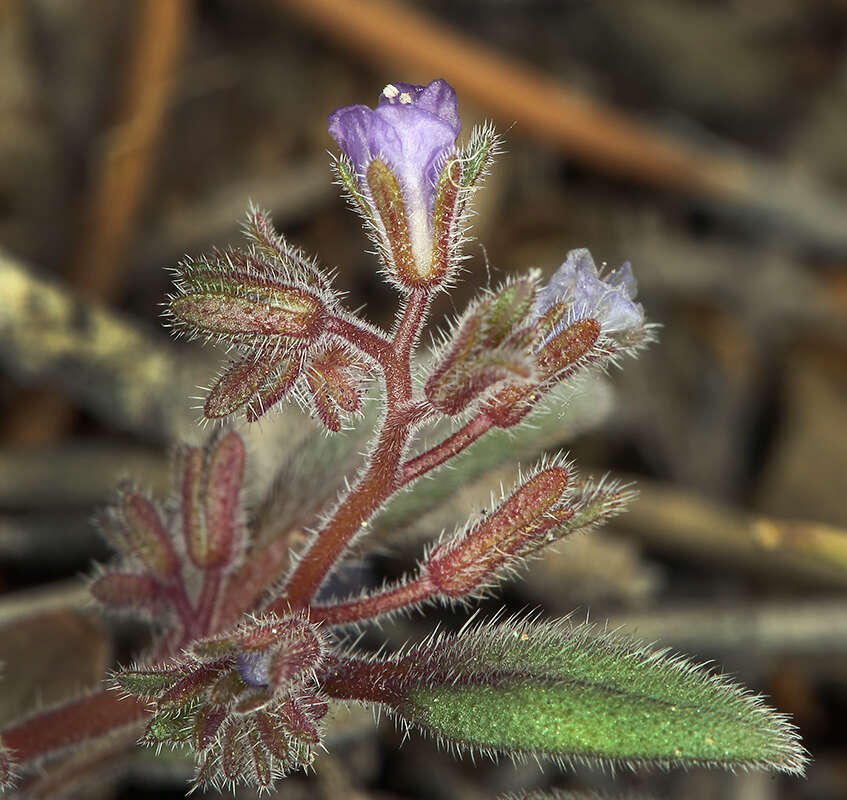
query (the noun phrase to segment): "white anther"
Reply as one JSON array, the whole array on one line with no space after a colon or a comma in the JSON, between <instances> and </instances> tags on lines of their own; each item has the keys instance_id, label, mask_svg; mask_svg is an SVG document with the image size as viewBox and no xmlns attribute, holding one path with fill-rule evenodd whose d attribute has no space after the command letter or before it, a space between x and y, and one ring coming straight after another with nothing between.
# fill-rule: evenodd
<instances>
[{"instance_id":1,"label":"white anther","mask_svg":"<svg viewBox=\"0 0 847 800\"><path fill-rule=\"evenodd\" d=\"M383 90L383 95L389 99L395 99L400 93L397 87L392 84L387 84Z\"/></svg>"},{"instance_id":2,"label":"white anther","mask_svg":"<svg viewBox=\"0 0 847 800\"><path fill-rule=\"evenodd\" d=\"M399 102L402 104L412 104L412 99L411 94L407 92L399 94Z\"/></svg>"}]
</instances>

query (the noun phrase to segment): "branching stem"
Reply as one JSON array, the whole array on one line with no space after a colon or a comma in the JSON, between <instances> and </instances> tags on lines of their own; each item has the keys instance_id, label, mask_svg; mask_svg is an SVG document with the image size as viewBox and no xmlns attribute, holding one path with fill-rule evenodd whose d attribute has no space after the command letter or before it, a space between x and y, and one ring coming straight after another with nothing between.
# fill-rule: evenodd
<instances>
[{"instance_id":1,"label":"branching stem","mask_svg":"<svg viewBox=\"0 0 847 800\"><path fill-rule=\"evenodd\" d=\"M493 427L493 422L487 415L481 412L474 417L461 428L438 444L402 464L400 471L400 486L405 486L463 451Z\"/></svg>"},{"instance_id":2,"label":"branching stem","mask_svg":"<svg viewBox=\"0 0 847 800\"><path fill-rule=\"evenodd\" d=\"M267 610L278 614L307 607L328 573L346 549L349 543L387 499L399 488L399 467L415 423L419 421L421 410L412 398L411 354L423 327L430 302L430 295L422 289L411 293L400 313L390 344L361 326L349 325L338 317L333 331L349 337L359 336L381 368L385 386L386 412L379 430L370 465L317 534L289 577L283 593Z\"/></svg>"},{"instance_id":3,"label":"branching stem","mask_svg":"<svg viewBox=\"0 0 847 800\"><path fill-rule=\"evenodd\" d=\"M376 361L383 371L393 363L393 345L391 340L383 334L363 324L354 318L332 316L327 319L326 330L343 339L361 353Z\"/></svg>"}]
</instances>

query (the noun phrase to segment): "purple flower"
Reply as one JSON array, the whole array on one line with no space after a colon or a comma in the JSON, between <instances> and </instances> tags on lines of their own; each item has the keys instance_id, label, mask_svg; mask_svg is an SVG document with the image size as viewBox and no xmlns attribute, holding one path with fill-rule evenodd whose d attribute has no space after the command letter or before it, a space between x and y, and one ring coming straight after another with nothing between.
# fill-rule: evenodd
<instances>
[{"instance_id":1,"label":"purple flower","mask_svg":"<svg viewBox=\"0 0 847 800\"><path fill-rule=\"evenodd\" d=\"M328 130L341 149L350 159L357 173L362 176L375 157L385 162L400 181L408 201L423 201L426 208L431 212L438 172L446 156L454 152L460 126L455 91L443 80L436 80L425 86L397 83L386 86L381 95L376 110L363 105L351 105L336 110L328 116Z\"/></svg>"},{"instance_id":2,"label":"purple flower","mask_svg":"<svg viewBox=\"0 0 847 800\"><path fill-rule=\"evenodd\" d=\"M626 336L642 330L645 322L643 307L634 301L637 291L637 285L629 261L602 278L588 249L577 249L569 252L565 261L538 293L532 312L532 319L538 319L556 304L567 303L571 308L570 319L592 318L600 323L602 333L606 335Z\"/></svg>"},{"instance_id":3,"label":"purple flower","mask_svg":"<svg viewBox=\"0 0 847 800\"><path fill-rule=\"evenodd\" d=\"M419 265L426 265L431 257L434 206L438 179L446 159L456 152L456 142L460 129L455 91L443 80L436 80L425 86L396 83L385 86L375 110L363 105L351 105L336 110L328 116L328 129L342 151L351 161L364 195L373 206L366 178L368 166L377 158L387 165L398 181L403 197L412 249Z\"/></svg>"}]
</instances>

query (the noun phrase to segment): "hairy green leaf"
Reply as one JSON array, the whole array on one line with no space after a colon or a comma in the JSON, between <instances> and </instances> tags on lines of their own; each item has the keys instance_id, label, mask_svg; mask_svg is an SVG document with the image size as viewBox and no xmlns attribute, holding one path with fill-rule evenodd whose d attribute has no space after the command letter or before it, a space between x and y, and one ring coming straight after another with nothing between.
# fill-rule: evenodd
<instances>
[{"instance_id":1,"label":"hairy green leaf","mask_svg":"<svg viewBox=\"0 0 847 800\"><path fill-rule=\"evenodd\" d=\"M807 759L793 726L756 696L727 679L679 657L644 647L618 635L599 633L587 624L512 622L496 625L481 625L458 636L436 636L399 659L405 671L404 700L397 709L403 718L445 741L474 750L522 755L545 755L560 759L636 764L645 763L767 768L800 774Z\"/></svg>"}]
</instances>

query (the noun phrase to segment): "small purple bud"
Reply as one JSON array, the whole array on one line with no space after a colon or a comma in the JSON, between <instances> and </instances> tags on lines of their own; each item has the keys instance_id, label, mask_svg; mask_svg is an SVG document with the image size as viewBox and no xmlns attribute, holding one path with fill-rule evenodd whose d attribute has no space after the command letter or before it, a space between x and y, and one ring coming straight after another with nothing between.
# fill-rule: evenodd
<instances>
[{"instance_id":1,"label":"small purple bud","mask_svg":"<svg viewBox=\"0 0 847 800\"><path fill-rule=\"evenodd\" d=\"M270 654L266 651L242 651L238 653L236 662L238 671L241 677L247 685L254 687L263 687L268 685L270 678L269 670Z\"/></svg>"}]
</instances>

